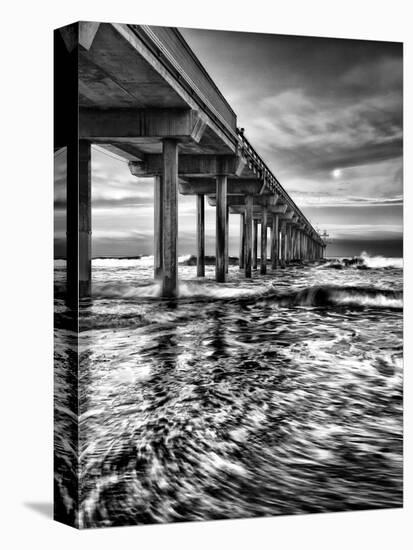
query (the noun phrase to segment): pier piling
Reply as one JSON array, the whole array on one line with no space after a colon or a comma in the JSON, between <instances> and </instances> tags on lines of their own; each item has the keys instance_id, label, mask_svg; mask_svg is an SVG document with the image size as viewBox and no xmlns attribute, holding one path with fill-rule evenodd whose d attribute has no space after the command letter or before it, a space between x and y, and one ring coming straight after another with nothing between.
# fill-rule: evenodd
<instances>
[{"instance_id":1,"label":"pier piling","mask_svg":"<svg viewBox=\"0 0 413 550\"><path fill-rule=\"evenodd\" d=\"M267 206L263 206L262 212L261 233L261 243L260 266L260 272L263 276L266 274L267 262Z\"/></svg>"},{"instance_id":2,"label":"pier piling","mask_svg":"<svg viewBox=\"0 0 413 550\"><path fill-rule=\"evenodd\" d=\"M203 194L198 194L197 197L197 277L205 277L205 200Z\"/></svg>"},{"instance_id":3,"label":"pier piling","mask_svg":"<svg viewBox=\"0 0 413 550\"><path fill-rule=\"evenodd\" d=\"M279 253L278 249L279 245L279 218L277 214L273 214L272 219L271 245L271 268L275 270L278 266L278 257Z\"/></svg>"},{"instance_id":4,"label":"pier piling","mask_svg":"<svg viewBox=\"0 0 413 550\"><path fill-rule=\"evenodd\" d=\"M79 140L78 142L70 143L67 147L67 303L73 307L77 307L79 299L91 297L91 143L85 140Z\"/></svg>"},{"instance_id":5,"label":"pier piling","mask_svg":"<svg viewBox=\"0 0 413 550\"><path fill-rule=\"evenodd\" d=\"M178 140L168 138L163 140L163 246L163 262L162 285L162 297L176 297L178 290L177 267L177 243L178 221L177 203L178 161Z\"/></svg>"},{"instance_id":6,"label":"pier piling","mask_svg":"<svg viewBox=\"0 0 413 550\"><path fill-rule=\"evenodd\" d=\"M227 175L217 175L216 180L216 282L225 282L226 278L226 263L225 259L226 251L226 239L227 231L226 227L227 215Z\"/></svg>"},{"instance_id":7,"label":"pier piling","mask_svg":"<svg viewBox=\"0 0 413 550\"><path fill-rule=\"evenodd\" d=\"M163 185L162 176L155 176L154 183L154 279L161 279L163 271L163 221L164 217L163 212Z\"/></svg>"},{"instance_id":8,"label":"pier piling","mask_svg":"<svg viewBox=\"0 0 413 550\"><path fill-rule=\"evenodd\" d=\"M253 210L253 199L252 195L247 195L245 198L245 256L245 278L252 278L252 232Z\"/></svg>"},{"instance_id":9,"label":"pier piling","mask_svg":"<svg viewBox=\"0 0 413 550\"><path fill-rule=\"evenodd\" d=\"M252 268L253 270L257 270L257 266L258 244L258 220L254 218L253 223L253 237L252 258Z\"/></svg>"},{"instance_id":10,"label":"pier piling","mask_svg":"<svg viewBox=\"0 0 413 550\"><path fill-rule=\"evenodd\" d=\"M240 229L239 250L239 267L240 269L244 269L245 259L245 214L241 212L240 217Z\"/></svg>"}]
</instances>

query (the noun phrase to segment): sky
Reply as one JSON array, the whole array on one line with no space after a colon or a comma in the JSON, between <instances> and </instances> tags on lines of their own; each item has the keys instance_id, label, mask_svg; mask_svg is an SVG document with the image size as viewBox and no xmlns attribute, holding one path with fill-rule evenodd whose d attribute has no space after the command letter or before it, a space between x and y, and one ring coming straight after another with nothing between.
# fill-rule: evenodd
<instances>
[{"instance_id":1,"label":"sky","mask_svg":"<svg viewBox=\"0 0 413 550\"><path fill-rule=\"evenodd\" d=\"M180 30L237 115L239 126L285 188L315 227L329 233L328 256L356 255L364 251L374 255L402 256L403 197L402 144L402 45L397 43L330 39L187 29ZM107 155L104 151L94 148L92 158L93 256L132 256L153 253L153 180L131 177L126 163ZM179 196L179 254L195 254L195 198ZM214 254L215 226L214 208L206 206L206 254ZM238 255L239 217L233 214L230 218L230 255ZM57 199L63 192L65 159L63 153L56 162ZM56 212L57 228L63 228L64 212Z\"/></svg>"}]
</instances>

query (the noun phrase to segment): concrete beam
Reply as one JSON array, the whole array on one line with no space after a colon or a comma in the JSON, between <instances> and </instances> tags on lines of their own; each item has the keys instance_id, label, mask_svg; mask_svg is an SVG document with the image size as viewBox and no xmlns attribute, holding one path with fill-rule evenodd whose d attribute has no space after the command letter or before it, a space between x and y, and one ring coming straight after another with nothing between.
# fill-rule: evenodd
<instances>
[{"instance_id":1,"label":"concrete beam","mask_svg":"<svg viewBox=\"0 0 413 550\"><path fill-rule=\"evenodd\" d=\"M181 177L207 176L214 178L218 175L227 175L237 176L240 166L243 162L241 158L234 155L201 155L181 154L178 170ZM162 167L162 155L145 155L142 162L129 162L129 168L132 174L138 177L152 177L161 173ZM184 183L180 185L180 192L183 194L216 194L215 181L212 179L205 185L195 185L192 183Z\"/></svg>"},{"instance_id":2,"label":"concrete beam","mask_svg":"<svg viewBox=\"0 0 413 550\"><path fill-rule=\"evenodd\" d=\"M285 220L291 222L292 213L285 212L287 206L278 204L275 206L267 207L267 212L269 215L274 214L279 214L279 220ZM264 206L254 207L253 214L253 218L261 221L262 217ZM239 207L235 206L230 208L230 212L235 214L239 214L245 211L245 207Z\"/></svg>"},{"instance_id":3,"label":"concrete beam","mask_svg":"<svg viewBox=\"0 0 413 550\"><path fill-rule=\"evenodd\" d=\"M189 182L180 182L179 187L179 192L184 195L192 195L200 193L210 196L214 196L216 192L214 181L203 178L199 178L199 180L193 179ZM227 191L228 195L239 195L244 196L249 194L254 195L258 194L261 187L260 180L246 179L234 179L228 178ZM186 158L183 154L180 158Z\"/></svg>"},{"instance_id":4,"label":"concrete beam","mask_svg":"<svg viewBox=\"0 0 413 550\"><path fill-rule=\"evenodd\" d=\"M267 206L267 210L269 214L279 214L284 215L285 210L283 205L278 205L274 206ZM253 215L254 219L260 220L264 206L257 206L256 207L254 203L253 210ZM234 214L238 214L245 211L245 206L230 206L230 212ZM256 197L254 195L254 202Z\"/></svg>"},{"instance_id":5,"label":"concrete beam","mask_svg":"<svg viewBox=\"0 0 413 550\"><path fill-rule=\"evenodd\" d=\"M171 138L179 139L181 141L190 140L199 143L206 128L206 124L199 116L197 111L190 109L176 109L172 108L166 109L110 109L80 108L79 113L79 129L80 137L92 140L96 138L101 142L119 139L137 143L141 140Z\"/></svg>"},{"instance_id":6,"label":"concrete beam","mask_svg":"<svg viewBox=\"0 0 413 550\"><path fill-rule=\"evenodd\" d=\"M278 195L259 195L254 197L254 210L258 210L261 206L275 207L279 199ZM245 206L245 197L242 195L234 195L229 197L227 202L230 207ZM216 198L213 196L208 196L208 203L211 207L216 205ZM285 212L287 207L286 205L279 205L279 212Z\"/></svg>"}]
</instances>

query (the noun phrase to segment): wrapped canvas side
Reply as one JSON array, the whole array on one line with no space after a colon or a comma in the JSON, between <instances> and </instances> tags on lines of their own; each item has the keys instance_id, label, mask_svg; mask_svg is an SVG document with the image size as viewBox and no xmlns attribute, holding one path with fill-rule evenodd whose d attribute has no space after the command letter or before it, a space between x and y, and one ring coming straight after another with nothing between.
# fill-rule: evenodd
<instances>
[{"instance_id":1,"label":"wrapped canvas side","mask_svg":"<svg viewBox=\"0 0 413 550\"><path fill-rule=\"evenodd\" d=\"M54 325L55 333L54 356L54 518L58 521L76 527L78 526L79 492L79 388L78 384L79 362L79 333L78 226L79 222L78 199L79 150L78 145L78 23L54 31L54 222Z\"/></svg>"}]
</instances>

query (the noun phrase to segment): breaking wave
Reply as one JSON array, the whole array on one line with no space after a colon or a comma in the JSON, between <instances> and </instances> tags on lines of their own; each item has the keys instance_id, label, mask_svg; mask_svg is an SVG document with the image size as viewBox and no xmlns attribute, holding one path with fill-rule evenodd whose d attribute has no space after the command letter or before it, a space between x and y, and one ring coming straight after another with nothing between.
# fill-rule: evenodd
<instances>
[{"instance_id":1,"label":"breaking wave","mask_svg":"<svg viewBox=\"0 0 413 550\"><path fill-rule=\"evenodd\" d=\"M403 309L403 292L394 290L383 289L379 289L372 287L365 287L313 286L299 291L293 294L282 297L280 301L282 305L307 306L343 306Z\"/></svg>"},{"instance_id":2,"label":"breaking wave","mask_svg":"<svg viewBox=\"0 0 413 550\"><path fill-rule=\"evenodd\" d=\"M319 269L343 269L347 268L368 269L377 269L394 268L403 269L403 258L394 257L372 256L363 251L361 255L351 258L339 258L329 261L318 268Z\"/></svg>"},{"instance_id":3,"label":"breaking wave","mask_svg":"<svg viewBox=\"0 0 413 550\"><path fill-rule=\"evenodd\" d=\"M179 282L179 301L198 301L220 300L237 301L262 300L275 302L284 307L336 307L341 306L403 309L403 292L389 289L379 289L371 287L320 285L308 287L295 291L281 292L272 285L262 285L251 288L228 287L214 284L204 285L187 282ZM159 283L153 283L145 286L136 287L124 284L112 284L100 285L95 288L93 293L95 298L120 298L128 300L141 299L160 299L161 287Z\"/></svg>"}]
</instances>

